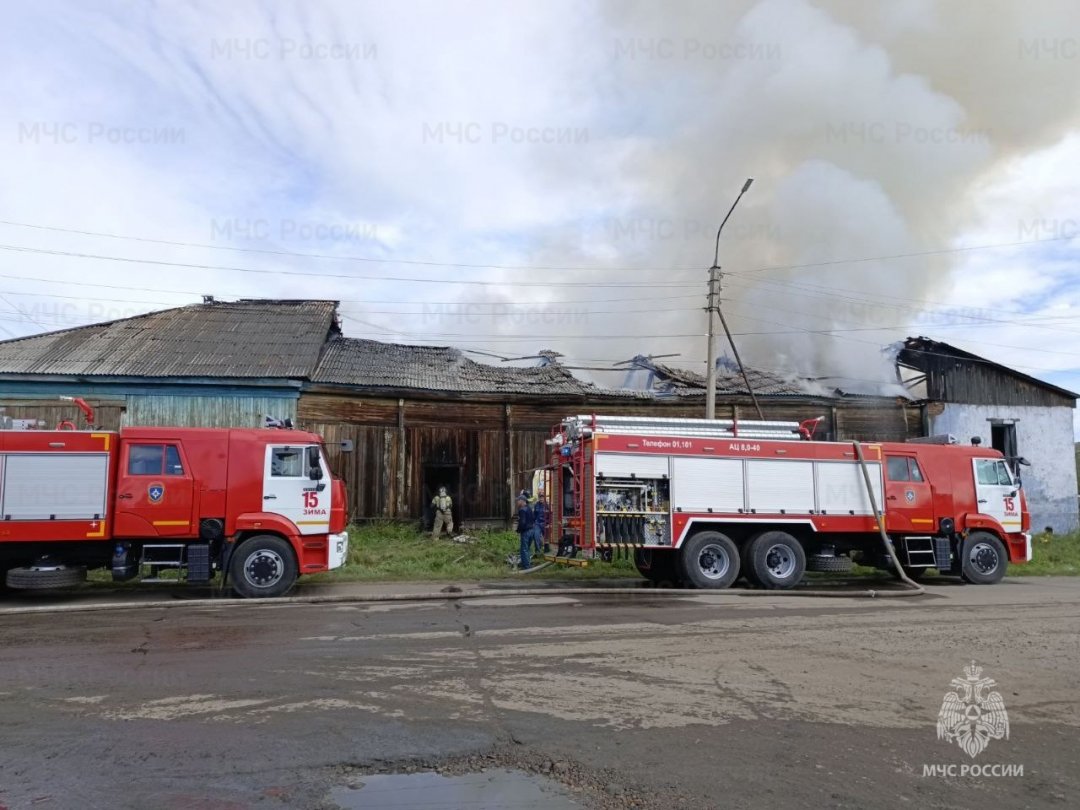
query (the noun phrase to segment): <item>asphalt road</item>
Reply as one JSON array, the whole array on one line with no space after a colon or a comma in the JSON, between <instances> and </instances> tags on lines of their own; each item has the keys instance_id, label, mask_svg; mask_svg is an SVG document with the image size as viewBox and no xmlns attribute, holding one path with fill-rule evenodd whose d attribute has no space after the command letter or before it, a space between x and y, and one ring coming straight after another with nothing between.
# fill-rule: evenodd
<instances>
[{"instance_id":1,"label":"asphalt road","mask_svg":"<svg viewBox=\"0 0 1080 810\"><path fill-rule=\"evenodd\" d=\"M585 807L1063 807L1080 805L1080 692L1080 579L1018 579L988 588L944 584L924 598L867 600L703 595L628 598L563 596L376 605L139 608L122 612L0 616L0 808L161 808L336 807L331 798L365 772L440 767L451 773L504 766L553 771ZM1010 719L1009 739L994 740L974 759L936 733L943 698L973 659L996 681ZM1011 767L1012 775L960 776L961 765Z\"/></svg>"}]
</instances>

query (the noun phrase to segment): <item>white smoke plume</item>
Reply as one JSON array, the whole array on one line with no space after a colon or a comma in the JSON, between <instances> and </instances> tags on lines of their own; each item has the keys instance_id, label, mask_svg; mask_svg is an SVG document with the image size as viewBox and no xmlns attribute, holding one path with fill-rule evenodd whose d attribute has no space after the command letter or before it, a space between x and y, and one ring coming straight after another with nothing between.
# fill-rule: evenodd
<instances>
[{"instance_id":1,"label":"white smoke plume","mask_svg":"<svg viewBox=\"0 0 1080 810\"><path fill-rule=\"evenodd\" d=\"M1076 232L1080 6L1067 0L909 0L899 3L816 0L461 2L272 4L254 0L158 4L139 14L52 0L13 9L1 33L0 64L16 79L0 87L0 211L6 221L61 227L58 232L0 223L0 242L20 251L0 307L0 336L9 337L198 301L200 296L340 298L346 334L391 341L456 345L516 358L555 348L574 366L600 368L639 354L680 354L664 362L704 372L705 284L716 228L747 176L756 178L721 239L725 311L750 364L791 374L890 379L879 349L913 331L980 344L991 309L1025 312L1065 296L1056 278L1074 273L1075 253L1020 248L976 253L939 253L946 248ZM1023 324L990 343L1030 345ZM1080 350L1075 343L1057 348L1057 370ZM910 258L850 263L846 259L928 253ZM1049 231L1021 227L1017 219L1050 223ZM564 286L585 281L616 283L615 287Z\"/></svg>"},{"instance_id":2,"label":"white smoke plume","mask_svg":"<svg viewBox=\"0 0 1080 810\"><path fill-rule=\"evenodd\" d=\"M609 263L699 269L652 272L659 285L671 279L698 279L701 288L668 293L704 292L705 270L711 263L715 230L746 176L756 178L721 238L725 307L747 360L760 367L888 380L892 372L877 348L928 322L923 302L944 295L961 252L853 263L840 260L935 251L964 244L980 192L999 168L1020 155L1055 145L1076 124L1080 82L1077 59L1068 60L1066 33L1080 31L1080 6L1069 2L983 3L924 2L883 4L848 1L763 0L757 3L609 3L605 18L612 31L610 70L603 79L610 90L663 115L663 133L641 133L624 162L623 188L632 190L632 205L618 209L607 222L554 238L543 258L565 259L568 250L594 260L610 247ZM597 333L620 334L631 325L645 335L702 331L703 312L594 317L589 327ZM644 339L604 345L612 354L680 350L687 366L700 370L705 348L699 339ZM1019 241L1014 227L992 241ZM846 329L839 338L810 333Z\"/></svg>"}]
</instances>

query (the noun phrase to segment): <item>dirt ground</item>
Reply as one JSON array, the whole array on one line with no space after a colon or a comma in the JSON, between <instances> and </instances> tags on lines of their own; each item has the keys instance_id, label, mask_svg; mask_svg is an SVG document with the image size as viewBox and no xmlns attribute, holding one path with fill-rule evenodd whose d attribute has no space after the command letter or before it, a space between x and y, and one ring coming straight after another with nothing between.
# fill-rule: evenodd
<instances>
[{"instance_id":1,"label":"dirt ground","mask_svg":"<svg viewBox=\"0 0 1080 810\"><path fill-rule=\"evenodd\" d=\"M567 785L584 807L1063 807L1080 805L1077 753L1080 749L1080 579L1018 579L988 588L943 583L916 599L827 599L686 592L674 598L559 595L426 603L147 608L101 613L4 615L0 608L0 808L165 808L334 807L329 792L369 773L435 769L454 774L511 765ZM1008 712L1009 733L972 758L954 742L939 740L936 726L943 699L973 660L992 678ZM960 767L974 765L986 774L961 776Z\"/></svg>"}]
</instances>

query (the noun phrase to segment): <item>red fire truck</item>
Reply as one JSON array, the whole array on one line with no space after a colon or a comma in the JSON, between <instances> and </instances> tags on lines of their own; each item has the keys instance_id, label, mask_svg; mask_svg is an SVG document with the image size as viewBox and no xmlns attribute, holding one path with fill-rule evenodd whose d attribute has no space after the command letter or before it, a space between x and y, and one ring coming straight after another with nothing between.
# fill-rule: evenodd
<instances>
[{"instance_id":1,"label":"red fire truck","mask_svg":"<svg viewBox=\"0 0 1080 810\"><path fill-rule=\"evenodd\" d=\"M0 562L8 588L26 589L68 586L85 580L87 568L111 568L113 578L206 583L220 570L236 592L245 597L272 597L287 593L299 575L329 570L343 565L348 545L345 488L327 467L322 440L316 434L288 429L203 429L160 427L126 428L119 431L77 430L68 422L63 430L0 430Z\"/></svg>"},{"instance_id":2,"label":"red fire truck","mask_svg":"<svg viewBox=\"0 0 1080 810\"><path fill-rule=\"evenodd\" d=\"M559 555L603 558L632 554L639 572L653 581L672 581L699 588L726 588L741 576L753 585L774 590L796 586L806 571L846 571L856 562L881 568L892 567L880 530L887 532L905 573L915 579L929 569L958 575L970 583L989 584L1000 580L1009 564L1031 560L1030 518L1021 485L999 451L975 446L961 446L946 438L897 443L849 443L811 440L820 420L797 423L654 418L586 415L564 419L550 438L553 526L561 536Z\"/></svg>"}]
</instances>

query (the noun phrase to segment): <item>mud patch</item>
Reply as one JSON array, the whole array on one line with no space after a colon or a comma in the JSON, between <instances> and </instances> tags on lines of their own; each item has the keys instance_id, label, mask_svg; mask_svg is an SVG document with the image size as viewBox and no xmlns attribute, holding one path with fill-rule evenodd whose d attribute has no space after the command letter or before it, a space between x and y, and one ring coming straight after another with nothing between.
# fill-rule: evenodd
<instances>
[{"instance_id":1,"label":"mud patch","mask_svg":"<svg viewBox=\"0 0 1080 810\"><path fill-rule=\"evenodd\" d=\"M382 774L367 776L353 782L351 786L332 789L330 799L344 810L393 810L397 808L424 808L428 810L454 810L467 807L476 810L503 810L510 807L532 810L578 810L584 806L573 800L570 794L555 782L519 770L497 769L483 772L451 776L432 771L425 771L409 774Z\"/></svg>"},{"instance_id":2,"label":"mud patch","mask_svg":"<svg viewBox=\"0 0 1080 810\"><path fill-rule=\"evenodd\" d=\"M461 807L524 808L592 808L596 810L671 810L676 807L697 810L707 807L669 783L662 791L629 781L612 769L589 768L577 762L511 741L493 751L448 759L399 761L339 767L332 769L328 780L348 785L333 790L329 802L343 809L389 807L457 808ZM473 785L496 776L496 787L504 782L501 775L509 774L516 791L500 795L499 801L491 804L471 803L479 800L472 796L432 792L428 795L406 794L400 798L401 804L357 803L363 787L378 784L380 791L369 795L380 798L389 796L381 790L407 782L376 781L386 776L394 778L423 777L431 782L415 783L445 786L448 780L464 779L460 784ZM535 803L534 789L539 789L543 801L556 803ZM529 784L530 790L516 790L519 784Z\"/></svg>"}]
</instances>

